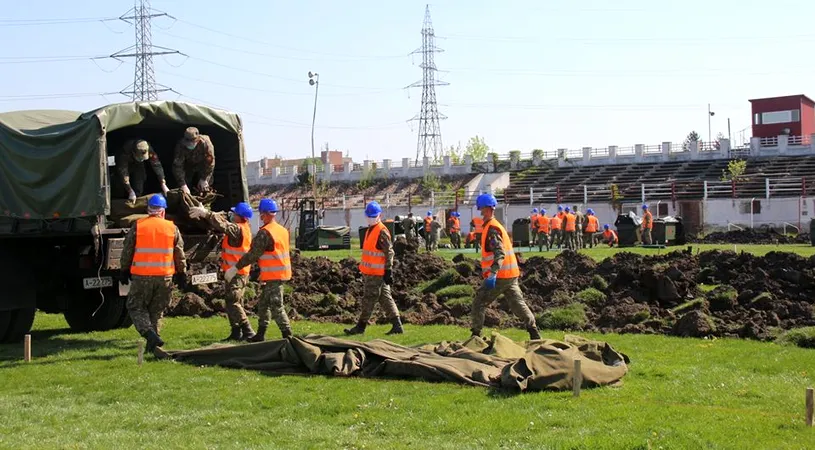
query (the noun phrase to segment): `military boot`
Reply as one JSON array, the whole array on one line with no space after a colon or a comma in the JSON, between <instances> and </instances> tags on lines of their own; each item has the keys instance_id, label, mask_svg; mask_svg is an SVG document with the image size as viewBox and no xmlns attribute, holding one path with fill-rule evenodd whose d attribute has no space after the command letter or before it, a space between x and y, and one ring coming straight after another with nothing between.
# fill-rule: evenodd
<instances>
[{"instance_id":1,"label":"military boot","mask_svg":"<svg viewBox=\"0 0 815 450\"><path fill-rule=\"evenodd\" d=\"M291 328L287 328L289 327L282 329L281 330L282 338L285 339L286 339L292 336L292 332Z\"/></svg>"},{"instance_id":2,"label":"military boot","mask_svg":"<svg viewBox=\"0 0 815 450\"><path fill-rule=\"evenodd\" d=\"M389 335L398 334L403 334L404 332L401 321L400 317L397 316L397 317L392 320L392 328L385 334Z\"/></svg>"},{"instance_id":3,"label":"military boot","mask_svg":"<svg viewBox=\"0 0 815 450\"><path fill-rule=\"evenodd\" d=\"M160 337L154 330L150 329L150 330L146 331L143 335L147 341L146 350L152 353L156 347L162 347L165 343Z\"/></svg>"},{"instance_id":4,"label":"military boot","mask_svg":"<svg viewBox=\"0 0 815 450\"><path fill-rule=\"evenodd\" d=\"M537 327L534 326L527 329L528 332L530 337L530 340L540 340L541 336Z\"/></svg>"},{"instance_id":5,"label":"military boot","mask_svg":"<svg viewBox=\"0 0 815 450\"><path fill-rule=\"evenodd\" d=\"M344 331L347 335L351 335L362 334L364 333L367 326L366 322L359 321L354 327L349 329L345 329Z\"/></svg>"},{"instance_id":6,"label":"military boot","mask_svg":"<svg viewBox=\"0 0 815 450\"><path fill-rule=\"evenodd\" d=\"M263 342L265 339L265 335L267 328L268 327L264 325L260 325L257 332L254 336L250 337L252 338L247 339L248 342Z\"/></svg>"},{"instance_id":7,"label":"military boot","mask_svg":"<svg viewBox=\"0 0 815 450\"><path fill-rule=\"evenodd\" d=\"M231 328L231 333L229 336L222 340L222 342L232 341L236 341L241 340L242 335L242 331L240 327L238 326L232 325Z\"/></svg>"},{"instance_id":8,"label":"military boot","mask_svg":"<svg viewBox=\"0 0 815 450\"><path fill-rule=\"evenodd\" d=\"M255 331L253 330L251 325L248 321L240 325L240 329L242 336L241 334L240 341L247 341L251 342L251 341L256 335Z\"/></svg>"}]
</instances>

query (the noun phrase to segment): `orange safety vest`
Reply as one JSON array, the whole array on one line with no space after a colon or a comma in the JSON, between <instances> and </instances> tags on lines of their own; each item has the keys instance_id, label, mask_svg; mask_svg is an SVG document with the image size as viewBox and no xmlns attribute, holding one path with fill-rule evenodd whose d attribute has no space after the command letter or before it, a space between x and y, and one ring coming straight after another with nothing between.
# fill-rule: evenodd
<instances>
[{"instance_id":1,"label":"orange safety vest","mask_svg":"<svg viewBox=\"0 0 815 450\"><path fill-rule=\"evenodd\" d=\"M537 228L537 220L539 216L539 214L535 213L530 216L530 223L533 230L536 230Z\"/></svg>"},{"instance_id":2,"label":"orange safety vest","mask_svg":"<svg viewBox=\"0 0 815 450\"><path fill-rule=\"evenodd\" d=\"M467 236L467 243L471 243L474 242L475 238L475 234L474 232L470 232Z\"/></svg>"},{"instance_id":3,"label":"orange safety vest","mask_svg":"<svg viewBox=\"0 0 815 450\"><path fill-rule=\"evenodd\" d=\"M612 230L608 229L610 230L605 230L602 234L603 239L607 241L613 239L614 242L617 242L618 240L616 233Z\"/></svg>"},{"instance_id":4,"label":"orange safety vest","mask_svg":"<svg viewBox=\"0 0 815 450\"><path fill-rule=\"evenodd\" d=\"M551 222L551 229L554 230L560 230L562 226L562 218L558 215L556 215L551 218L550 224Z\"/></svg>"},{"instance_id":5,"label":"orange safety vest","mask_svg":"<svg viewBox=\"0 0 815 450\"><path fill-rule=\"evenodd\" d=\"M274 242L274 250L270 251L266 251L259 257L258 264L260 271L260 281L289 281L292 277L292 271L289 250L289 234L288 230L276 222L272 221L261 228L270 234Z\"/></svg>"},{"instance_id":6,"label":"orange safety vest","mask_svg":"<svg viewBox=\"0 0 815 450\"><path fill-rule=\"evenodd\" d=\"M504 258L497 274L497 278L504 279L516 278L520 276L520 272L517 260L512 246L512 242L507 232L497 219L493 218L486 222L481 239L482 256L481 261L482 274L483 278L488 278L491 271L490 269L494 260L494 253L486 251L485 247L486 241L490 227L495 227L500 231L502 238L502 245L504 252Z\"/></svg>"},{"instance_id":7,"label":"orange safety vest","mask_svg":"<svg viewBox=\"0 0 815 450\"><path fill-rule=\"evenodd\" d=\"M451 224L450 230L451 232L456 233L460 231L460 222L458 218L457 217L453 217L452 219L451 217L452 226Z\"/></svg>"},{"instance_id":8,"label":"orange safety vest","mask_svg":"<svg viewBox=\"0 0 815 450\"><path fill-rule=\"evenodd\" d=\"M588 221L585 230L588 234L589 233L597 232L599 228L599 221L596 217L592 215L593 216L588 216L587 221Z\"/></svg>"},{"instance_id":9,"label":"orange safety vest","mask_svg":"<svg viewBox=\"0 0 815 450\"><path fill-rule=\"evenodd\" d=\"M474 231L477 235L478 234L482 233L483 227L483 218L479 217L474 217L472 220L473 225L474 223L474 228L473 233Z\"/></svg>"},{"instance_id":10,"label":"orange safety vest","mask_svg":"<svg viewBox=\"0 0 815 450\"><path fill-rule=\"evenodd\" d=\"M233 266L249 251L251 244L251 230L249 222L243 222L245 223L238 224L242 231L242 241L240 246L236 247L231 246L228 241L228 237L225 235L222 245L222 259L221 270L226 271ZM236 272L240 275L249 275L250 271L250 265L248 265Z\"/></svg>"},{"instance_id":11,"label":"orange safety vest","mask_svg":"<svg viewBox=\"0 0 815 450\"><path fill-rule=\"evenodd\" d=\"M653 225L653 220L652 215L650 211L646 211L643 215L643 222L642 220L643 229L652 229Z\"/></svg>"},{"instance_id":12,"label":"orange safety vest","mask_svg":"<svg viewBox=\"0 0 815 450\"><path fill-rule=\"evenodd\" d=\"M571 232L575 231L576 227L576 216L573 214L569 213L565 215L565 231L570 232Z\"/></svg>"},{"instance_id":13,"label":"orange safety vest","mask_svg":"<svg viewBox=\"0 0 815 450\"><path fill-rule=\"evenodd\" d=\"M386 258L386 253L376 247L381 233L384 232L390 237L389 231L385 225L380 222L368 228L363 244L361 263L359 265L359 269L362 274L376 276L384 276L385 272Z\"/></svg>"},{"instance_id":14,"label":"orange safety vest","mask_svg":"<svg viewBox=\"0 0 815 450\"><path fill-rule=\"evenodd\" d=\"M550 219L544 215L539 215L537 219L537 227L539 232L548 234L550 231Z\"/></svg>"},{"instance_id":15,"label":"orange safety vest","mask_svg":"<svg viewBox=\"0 0 815 450\"><path fill-rule=\"evenodd\" d=\"M175 274L173 255L175 239L175 226L172 222L156 216L152 216L139 220L136 226L136 232L135 249L130 274L142 276L171 276Z\"/></svg>"},{"instance_id":16,"label":"orange safety vest","mask_svg":"<svg viewBox=\"0 0 815 450\"><path fill-rule=\"evenodd\" d=\"M432 218L428 217L425 217L424 220L425 231L429 233L430 232L432 231Z\"/></svg>"}]
</instances>

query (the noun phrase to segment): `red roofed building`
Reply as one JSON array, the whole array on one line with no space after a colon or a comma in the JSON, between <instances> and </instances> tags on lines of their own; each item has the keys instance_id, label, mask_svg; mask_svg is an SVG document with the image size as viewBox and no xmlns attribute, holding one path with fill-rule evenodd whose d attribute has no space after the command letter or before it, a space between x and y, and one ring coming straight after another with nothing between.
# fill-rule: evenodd
<instances>
[{"instance_id":1,"label":"red roofed building","mask_svg":"<svg viewBox=\"0 0 815 450\"><path fill-rule=\"evenodd\" d=\"M760 138L772 138L780 135L801 136L809 136L815 133L815 102L811 99L804 95L787 96L757 99L750 100L752 107L752 129L753 137Z\"/></svg>"}]
</instances>

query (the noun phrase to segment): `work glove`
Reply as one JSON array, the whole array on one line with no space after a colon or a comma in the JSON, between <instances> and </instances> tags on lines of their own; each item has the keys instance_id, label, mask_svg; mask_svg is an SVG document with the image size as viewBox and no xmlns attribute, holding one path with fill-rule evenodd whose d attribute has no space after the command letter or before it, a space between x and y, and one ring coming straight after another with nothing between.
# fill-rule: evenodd
<instances>
[{"instance_id":1,"label":"work glove","mask_svg":"<svg viewBox=\"0 0 815 450\"><path fill-rule=\"evenodd\" d=\"M224 280L225 278L226 282L230 282L234 278L237 273L238 269L237 270L236 266L232 266L226 271L224 275Z\"/></svg>"},{"instance_id":2,"label":"work glove","mask_svg":"<svg viewBox=\"0 0 815 450\"><path fill-rule=\"evenodd\" d=\"M192 195L191 194L190 190L186 184L185 184L181 186L182 193L183 192L188 195Z\"/></svg>"},{"instance_id":3,"label":"work glove","mask_svg":"<svg viewBox=\"0 0 815 450\"><path fill-rule=\"evenodd\" d=\"M165 197L169 191L169 189L166 184L166 182L162 182L161 187L162 192Z\"/></svg>"},{"instance_id":4,"label":"work glove","mask_svg":"<svg viewBox=\"0 0 815 450\"><path fill-rule=\"evenodd\" d=\"M119 280L122 285L129 285L131 279L131 275L130 270L126 270L122 269L120 272Z\"/></svg>"},{"instance_id":5,"label":"work glove","mask_svg":"<svg viewBox=\"0 0 815 450\"><path fill-rule=\"evenodd\" d=\"M136 196L135 192L131 189L129 191L128 201L131 202L135 202L137 197Z\"/></svg>"},{"instance_id":6,"label":"work glove","mask_svg":"<svg viewBox=\"0 0 815 450\"><path fill-rule=\"evenodd\" d=\"M384 284L390 286L393 284L392 271L391 269L387 269L384 274L383 279Z\"/></svg>"},{"instance_id":7,"label":"work glove","mask_svg":"<svg viewBox=\"0 0 815 450\"><path fill-rule=\"evenodd\" d=\"M484 285L487 289L493 289L496 287L497 275L498 274L492 274L485 280Z\"/></svg>"},{"instance_id":8,"label":"work glove","mask_svg":"<svg viewBox=\"0 0 815 450\"><path fill-rule=\"evenodd\" d=\"M190 208L189 214L190 218L194 219L206 217L206 216L208 212L205 208L199 206L195 206Z\"/></svg>"},{"instance_id":9,"label":"work glove","mask_svg":"<svg viewBox=\"0 0 815 450\"><path fill-rule=\"evenodd\" d=\"M209 190L209 186L208 182L204 179L201 179L198 184L198 188L200 192L206 192Z\"/></svg>"},{"instance_id":10,"label":"work glove","mask_svg":"<svg viewBox=\"0 0 815 450\"><path fill-rule=\"evenodd\" d=\"M185 273L176 273L173 277L174 282L181 291L182 291L186 290L187 286L187 278Z\"/></svg>"}]
</instances>

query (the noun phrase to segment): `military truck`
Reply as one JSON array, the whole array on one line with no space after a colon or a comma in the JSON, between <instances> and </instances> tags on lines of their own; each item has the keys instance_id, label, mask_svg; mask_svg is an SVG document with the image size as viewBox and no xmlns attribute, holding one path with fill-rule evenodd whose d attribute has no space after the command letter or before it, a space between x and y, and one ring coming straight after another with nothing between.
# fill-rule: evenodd
<instances>
[{"instance_id":1,"label":"military truck","mask_svg":"<svg viewBox=\"0 0 815 450\"><path fill-rule=\"evenodd\" d=\"M115 153L130 139L146 139L156 151L163 165L168 186L172 189L179 186L172 173L173 149L187 126L194 126L210 137L215 147L215 168L212 187L219 195L210 206L216 211L223 211L238 202L248 200L241 120L236 114L203 106L180 102L157 101L108 105L89 112L42 110L0 113L0 342L18 341L30 331L36 310L63 314L72 329L85 331L114 329L131 326L126 307L127 287L118 283L119 259L127 229L111 215L111 205L120 200L111 196ZM213 259L221 237L200 228L181 229L185 242L185 252L194 262ZM160 186L151 169L147 168L145 193L160 192ZM192 283L207 283L217 280L217 273L200 273L191 278Z\"/></svg>"}]
</instances>

